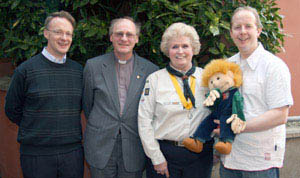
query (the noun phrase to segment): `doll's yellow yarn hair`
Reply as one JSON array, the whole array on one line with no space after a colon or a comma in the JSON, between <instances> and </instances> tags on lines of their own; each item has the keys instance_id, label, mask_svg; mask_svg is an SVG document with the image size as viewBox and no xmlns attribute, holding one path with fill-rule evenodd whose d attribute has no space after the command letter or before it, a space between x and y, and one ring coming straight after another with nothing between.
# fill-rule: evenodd
<instances>
[{"instance_id":1,"label":"doll's yellow yarn hair","mask_svg":"<svg viewBox=\"0 0 300 178\"><path fill-rule=\"evenodd\" d=\"M229 71L231 71L233 73L234 77L235 87L240 87L242 83L242 72L240 68L237 64L227 61L223 59L215 59L217 60L212 60L210 63L205 66L202 76L202 86L207 87L208 87L208 83L210 78L211 77L216 73L221 73L225 74Z\"/></svg>"}]
</instances>

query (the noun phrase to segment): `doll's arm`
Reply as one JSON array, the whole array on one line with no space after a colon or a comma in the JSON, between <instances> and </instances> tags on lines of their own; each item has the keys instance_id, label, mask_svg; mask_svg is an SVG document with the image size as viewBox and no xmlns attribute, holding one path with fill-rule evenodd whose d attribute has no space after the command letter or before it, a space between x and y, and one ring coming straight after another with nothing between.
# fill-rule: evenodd
<instances>
[{"instance_id":1,"label":"doll's arm","mask_svg":"<svg viewBox=\"0 0 300 178\"><path fill-rule=\"evenodd\" d=\"M233 122L231 124L231 128L234 133L237 134L241 132L245 129L246 125L245 117L243 111L243 99L239 92L238 91L234 94L233 98L232 107L232 114L230 118L226 120L226 124L227 123Z\"/></svg>"},{"instance_id":2,"label":"doll's arm","mask_svg":"<svg viewBox=\"0 0 300 178\"><path fill-rule=\"evenodd\" d=\"M239 118L243 121L245 121L245 117L243 111L243 98L240 93L239 91L236 91L233 97L232 108L232 114L237 114L238 118Z\"/></svg>"},{"instance_id":3,"label":"doll's arm","mask_svg":"<svg viewBox=\"0 0 300 178\"><path fill-rule=\"evenodd\" d=\"M205 96L207 97L203 103L204 106L210 107L214 105L216 100L219 98L220 98L221 94L221 93L220 89L217 88L212 90Z\"/></svg>"}]
</instances>

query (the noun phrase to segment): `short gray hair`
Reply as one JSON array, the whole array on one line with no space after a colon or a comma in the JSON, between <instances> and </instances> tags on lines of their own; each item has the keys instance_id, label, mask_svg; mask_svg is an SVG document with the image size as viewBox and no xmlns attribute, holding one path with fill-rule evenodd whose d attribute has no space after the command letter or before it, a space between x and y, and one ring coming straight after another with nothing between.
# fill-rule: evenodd
<instances>
[{"instance_id":1,"label":"short gray hair","mask_svg":"<svg viewBox=\"0 0 300 178\"><path fill-rule=\"evenodd\" d=\"M114 25L119 22L126 19L132 22L133 23L134 23L136 30L136 35L139 36L140 32L141 24L135 21L134 20L134 19L128 16L125 16L125 17L114 19L112 20L109 28L109 35L112 35L113 33Z\"/></svg>"},{"instance_id":2,"label":"short gray hair","mask_svg":"<svg viewBox=\"0 0 300 178\"><path fill-rule=\"evenodd\" d=\"M245 11L243 10L247 11L252 12L255 17L256 23L257 28L263 28L263 26L261 22L260 18L256 9L250 6L241 6L243 7L238 7L233 13L232 17L231 18L231 22L230 24L232 29L232 23L234 15L241 11Z\"/></svg>"},{"instance_id":3,"label":"short gray hair","mask_svg":"<svg viewBox=\"0 0 300 178\"><path fill-rule=\"evenodd\" d=\"M176 22L178 23L174 23L166 29L162 37L162 40L160 46L161 51L167 56L169 57L169 44L170 40L179 37L184 36L189 38L191 42L191 45L193 50L193 54L195 55L199 54L201 45L200 43L200 39L195 28L191 26L181 22Z\"/></svg>"}]
</instances>

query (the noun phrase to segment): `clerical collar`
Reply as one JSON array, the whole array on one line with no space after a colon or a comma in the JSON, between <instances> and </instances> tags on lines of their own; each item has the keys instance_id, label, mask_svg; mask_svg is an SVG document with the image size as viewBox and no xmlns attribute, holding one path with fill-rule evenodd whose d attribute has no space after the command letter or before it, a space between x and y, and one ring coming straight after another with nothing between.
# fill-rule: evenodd
<instances>
[{"instance_id":1,"label":"clerical collar","mask_svg":"<svg viewBox=\"0 0 300 178\"><path fill-rule=\"evenodd\" d=\"M116 62L117 62L122 65L124 65L128 63L132 60L133 60L134 56L133 54L132 57L127 60L121 60L116 57L115 58Z\"/></svg>"},{"instance_id":2,"label":"clerical collar","mask_svg":"<svg viewBox=\"0 0 300 178\"><path fill-rule=\"evenodd\" d=\"M118 63L121 64L126 64L128 62L125 60L120 60L119 58Z\"/></svg>"}]
</instances>

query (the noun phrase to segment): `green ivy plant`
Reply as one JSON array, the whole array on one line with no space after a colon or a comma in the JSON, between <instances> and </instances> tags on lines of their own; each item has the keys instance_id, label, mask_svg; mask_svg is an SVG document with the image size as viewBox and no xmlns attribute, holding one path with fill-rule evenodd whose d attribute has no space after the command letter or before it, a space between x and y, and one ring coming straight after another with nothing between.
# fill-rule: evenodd
<instances>
[{"instance_id":1,"label":"green ivy plant","mask_svg":"<svg viewBox=\"0 0 300 178\"><path fill-rule=\"evenodd\" d=\"M152 61L162 67L168 62L168 58L161 53L160 46L161 37L165 29L174 22L183 22L191 25L195 27L200 37L201 45L201 49L200 54L194 57L194 62L201 66L203 66L212 59L229 57L237 52L237 48L234 46L229 34L230 26L230 19L234 10L238 7L244 5L248 5L257 9L264 27L259 40L262 42L266 49L274 53L279 53L284 43L284 38L282 18L279 13L279 9L275 0L216 0L212 1L202 0L40 0L36 1L30 0L0 0L0 58L11 58L13 63L17 65L21 62L40 52L47 43L43 36L43 24L46 17L49 13L60 10L65 10L71 13L77 21L77 26L72 46L68 55L73 59L83 64L90 58L110 51L113 49L109 39L108 30L111 20L118 17L126 16L131 16L142 24L139 42L135 48L138 54Z\"/></svg>"}]
</instances>

